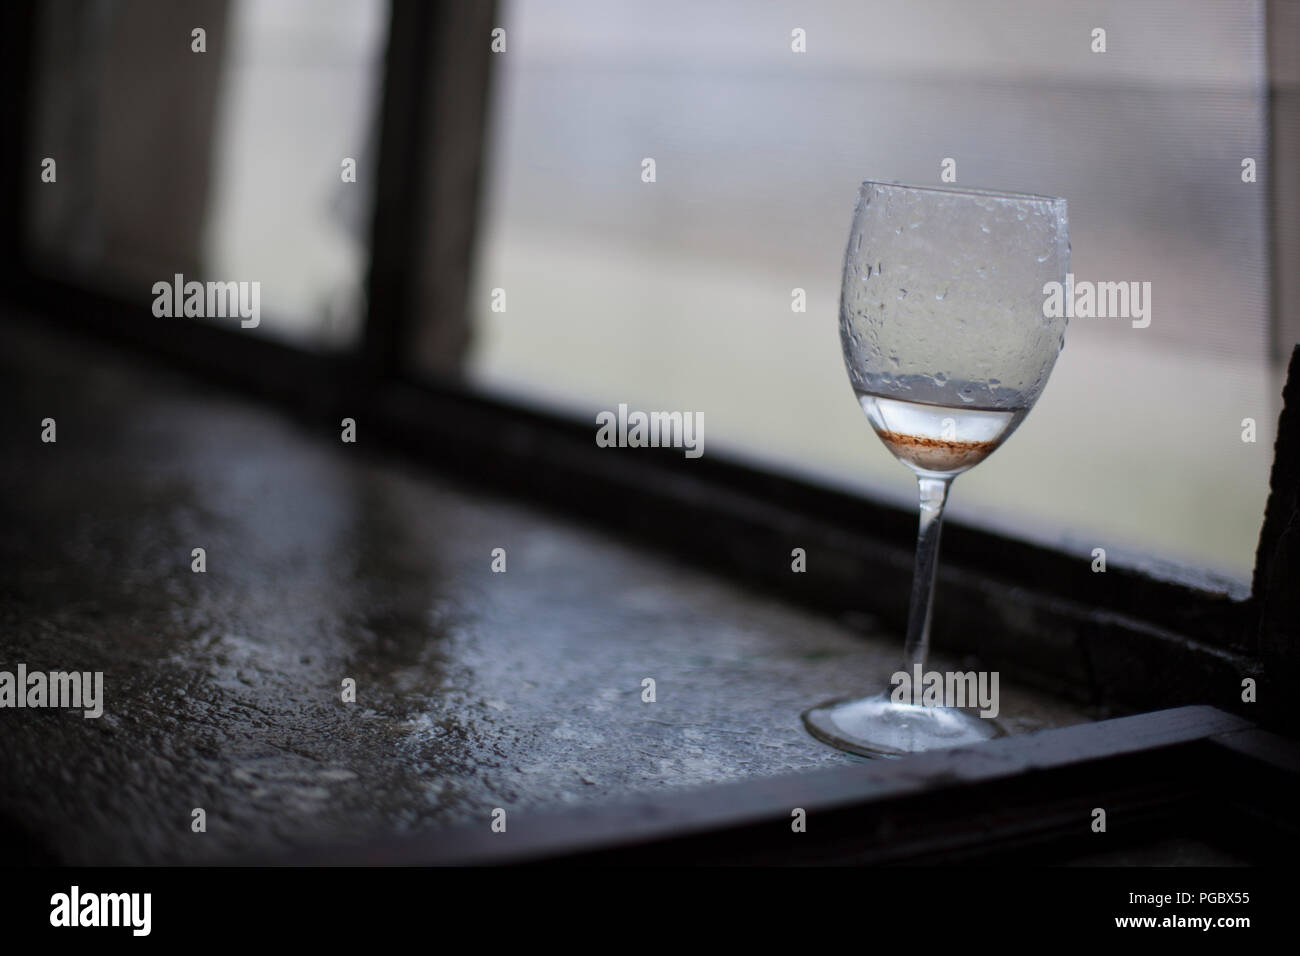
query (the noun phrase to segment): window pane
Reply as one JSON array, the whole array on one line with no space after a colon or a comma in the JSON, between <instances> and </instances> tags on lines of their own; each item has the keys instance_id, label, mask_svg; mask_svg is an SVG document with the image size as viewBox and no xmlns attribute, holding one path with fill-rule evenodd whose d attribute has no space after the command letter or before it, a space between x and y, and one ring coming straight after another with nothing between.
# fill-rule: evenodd
<instances>
[{"instance_id":1,"label":"window pane","mask_svg":"<svg viewBox=\"0 0 1300 956\"><path fill-rule=\"evenodd\" d=\"M154 282L174 280L259 282L260 323L249 331L311 346L336 347L355 340L363 318L373 174L372 140L388 7L384 0L201 0L188 4L119 0L98 4L56 2L42 6L32 169L40 169L43 157L55 159L57 180L33 191L28 211L28 243L38 267L46 273L100 286L140 300L142 319L151 317ZM345 159L356 162L355 182L343 181ZM203 316L239 328L228 317Z\"/></svg>"},{"instance_id":2,"label":"window pane","mask_svg":"<svg viewBox=\"0 0 1300 956\"><path fill-rule=\"evenodd\" d=\"M1281 370L1269 357L1265 199L1267 167L1262 7L1194 0L1140 4L834 2L779 6L668 1L649 5L515 1L502 8L508 51L498 55L481 241L470 305L477 338L468 374L481 386L586 415L618 406L704 412L708 449L912 501L913 479L876 440L853 398L840 356L837 326L840 268L858 183L865 177L938 184L943 159L956 160L957 183L1065 196L1070 204L1073 272L1079 280L1151 282L1151 325L1136 329L1129 319L1073 319L1060 360L1039 404L1006 447L957 482L951 512L966 520L1008 526L1020 534L1165 557L1248 577L1267 491ZM1257 163L1257 183L1242 182L1242 159ZM806 290L807 312L791 311L795 288ZM1106 29L1106 52L1093 52L1095 26ZM791 51L795 28L806 32L806 53ZM655 182L641 179L645 158L655 159ZM1241 440L1246 418L1255 420L1255 442Z\"/></svg>"}]
</instances>

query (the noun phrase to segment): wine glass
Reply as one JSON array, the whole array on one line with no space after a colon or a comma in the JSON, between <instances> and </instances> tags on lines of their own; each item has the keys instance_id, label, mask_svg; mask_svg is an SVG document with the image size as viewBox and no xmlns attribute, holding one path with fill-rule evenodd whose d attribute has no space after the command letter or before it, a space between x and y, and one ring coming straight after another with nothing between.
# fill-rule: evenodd
<instances>
[{"instance_id":1,"label":"wine glass","mask_svg":"<svg viewBox=\"0 0 1300 956\"><path fill-rule=\"evenodd\" d=\"M844 263L839 325L842 349L852 387L872 427L892 453L918 476L920 520L903 665L908 676L926 672L933 591L943 511L952 478L982 461L1012 434L1038 399L1064 342L1065 318L1045 316L1044 301L1050 282L1065 282L1069 256L1067 205L1065 199L987 190L912 186L869 181L861 185ZM866 756L890 756L973 743L1003 734L993 719L978 717L971 708L894 701L892 689L865 698L824 703L802 715L809 732L831 745Z\"/></svg>"}]
</instances>

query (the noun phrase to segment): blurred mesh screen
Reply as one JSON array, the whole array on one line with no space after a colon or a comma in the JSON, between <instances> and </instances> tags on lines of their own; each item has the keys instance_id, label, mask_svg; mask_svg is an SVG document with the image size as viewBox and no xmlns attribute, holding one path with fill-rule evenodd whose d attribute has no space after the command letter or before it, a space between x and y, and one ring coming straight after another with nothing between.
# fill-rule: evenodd
<instances>
[{"instance_id":1,"label":"blurred mesh screen","mask_svg":"<svg viewBox=\"0 0 1300 956\"><path fill-rule=\"evenodd\" d=\"M508 50L496 56L483 222L470 308L476 335L469 376L485 388L584 415L617 407L703 411L707 450L909 501L914 481L877 441L853 399L840 356L836 322L841 263L858 184L864 178L938 184L942 160L955 159L958 184L1044 193L1069 199L1073 271L1080 280L1151 282L1152 322L1140 330L1124 319L1075 319L1042 400L1007 446L954 484L953 516L1084 549L1162 558L1248 577L1266 497L1281 371L1271 355L1267 292L1265 65L1262 4L1190 0L1132 3L998 2L602 3L595 0L514 0L501 8ZM1242 182L1242 159L1256 161L1258 183ZM791 311L794 288L806 290L807 312ZM791 52L794 29L806 31L806 53ZM1094 28L1105 29L1106 53L1092 52ZM656 182L641 181L644 158L655 160ZM1256 442L1241 440L1246 418L1256 422ZM505 290L505 311L492 310L494 289Z\"/></svg>"}]
</instances>

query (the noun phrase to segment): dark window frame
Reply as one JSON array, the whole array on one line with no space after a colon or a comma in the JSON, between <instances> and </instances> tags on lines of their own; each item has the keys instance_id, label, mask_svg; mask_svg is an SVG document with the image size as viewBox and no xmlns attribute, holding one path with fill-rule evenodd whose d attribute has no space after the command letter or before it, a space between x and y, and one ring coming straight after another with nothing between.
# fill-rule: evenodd
<instances>
[{"instance_id":1,"label":"dark window frame","mask_svg":"<svg viewBox=\"0 0 1300 956\"><path fill-rule=\"evenodd\" d=\"M870 613L900 630L905 621L916 522L914 512L714 456L692 461L646 449L633 458L601 451L593 444L593 426L479 394L454 380L429 381L408 362L416 305L432 292L442 311L434 321L464 321L464 269L472 244L477 183L466 200L442 209L432 185L452 160L435 142L457 137L476 146L453 161L480 165L486 99L455 96L458 84L483 86L490 74L488 39L495 6L392 0L381 103L380 136L365 333L353 354L315 354L189 319L154 319L140 303L40 274L23 253L25 190L38 181L26 150L37 17L35 0L13 0L3 11L5 100L0 123L19 134L3 155L3 286L8 302L76 329L108 337L240 389L258 393L330 429L346 414L364 423L365 433L477 484L525 496L827 614ZM1104 575L1092 574L1089 557L952 522L946 528L934 641L944 652L974 655L1019 678L1115 714L1202 703L1249 715L1267 726L1296 728L1298 718L1282 703L1300 673L1293 602L1279 597L1300 568L1289 531L1296 523L1297 450L1300 446L1300 363L1293 359L1288 401L1279 428L1273 483L1250 595L1244 596L1213 577L1190 572L1177 581L1112 561ZM1270 188L1273 261L1281 262L1284 225L1298 221L1295 195ZM1270 59L1271 103L1295 104L1294 52L1288 62ZM1294 167L1294 138L1273 136L1272 170ZM1296 306L1275 282L1274 314L1281 329ZM475 54L457 59L429 54L450 36ZM804 547L817 573L790 574L791 548ZM1242 704L1239 683L1248 676L1259 680L1259 704ZM1294 32L1298 18L1279 18L1269 3L1269 23ZM454 250L430 266L430 249ZM1270 40L1270 52L1298 47Z\"/></svg>"},{"instance_id":2,"label":"dark window frame","mask_svg":"<svg viewBox=\"0 0 1300 956\"><path fill-rule=\"evenodd\" d=\"M591 806L517 815L507 842L481 823L397 839L385 834L265 860L231 859L233 864L430 866L543 864L643 866L894 865L1033 865L1087 862L1152 864L1151 853L1168 855L1170 845L1203 854L1207 848L1246 864L1289 863L1300 834L1290 809L1300 795L1300 746L1213 707L1189 706L998 740L981 746L923 754L904 761L877 760L867 764L718 785L706 791L689 790ZM1091 827L1096 806L1106 810L1104 847ZM805 833L792 833L791 809L802 808L809 823ZM1206 812L1211 806L1219 824L1206 827Z\"/></svg>"}]
</instances>

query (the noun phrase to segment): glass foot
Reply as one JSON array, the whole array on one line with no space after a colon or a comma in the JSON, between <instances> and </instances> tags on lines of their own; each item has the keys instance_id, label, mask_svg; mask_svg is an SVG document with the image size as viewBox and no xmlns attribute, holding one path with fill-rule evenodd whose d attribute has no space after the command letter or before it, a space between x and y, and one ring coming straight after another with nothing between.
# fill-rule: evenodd
<instances>
[{"instance_id":1,"label":"glass foot","mask_svg":"<svg viewBox=\"0 0 1300 956\"><path fill-rule=\"evenodd\" d=\"M981 718L976 711L957 708L894 703L887 692L867 698L831 701L812 708L803 714L804 723L811 734L824 742L841 749L864 756L899 756L910 753L962 746L1006 735L993 718Z\"/></svg>"}]
</instances>

